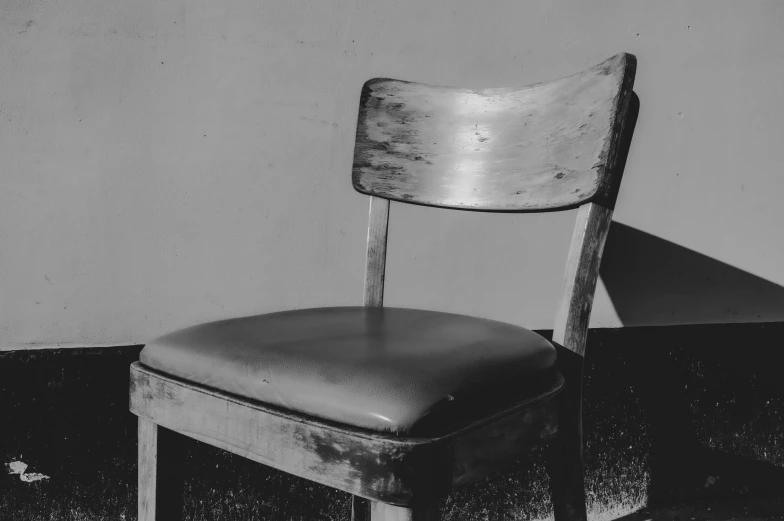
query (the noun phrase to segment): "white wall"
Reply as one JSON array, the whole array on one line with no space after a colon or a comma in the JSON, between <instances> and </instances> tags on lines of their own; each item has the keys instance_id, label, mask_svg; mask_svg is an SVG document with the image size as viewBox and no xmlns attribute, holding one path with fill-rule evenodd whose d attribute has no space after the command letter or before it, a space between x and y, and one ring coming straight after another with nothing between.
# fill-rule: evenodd
<instances>
[{"instance_id":1,"label":"white wall","mask_svg":"<svg viewBox=\"0 0 784 521\"><path fill-rule=\"evenodd\" d=\"M198 321L295 307L360 304L367 200L349 186L358 92L364 79L379 76L458 86L514 86L556 78L584 69L622 50L638 56L637 88L641 109L615 220L772 282L773 297L750 312L730 292L718 292L728 301L697 321L782 320L784 304L777 291L784 282L784 204L784 163L780 149L784 140L784 7L777 1L547 2L401 1L138 0L2 1L0 8L0 346L140 344L154 335ZM521 216L475 214L393 205L387 303L473 313L549 329L574 213ZM664 324L689 302L674 295L634 323ZM599 288L593 326L618 326L621 322L604 288Z\"/></svg>"}]
</instances>

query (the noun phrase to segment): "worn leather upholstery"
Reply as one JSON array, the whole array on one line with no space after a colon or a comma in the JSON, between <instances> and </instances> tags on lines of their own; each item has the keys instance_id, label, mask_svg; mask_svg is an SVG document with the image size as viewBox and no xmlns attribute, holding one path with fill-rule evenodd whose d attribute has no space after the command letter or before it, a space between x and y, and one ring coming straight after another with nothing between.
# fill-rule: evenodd
<instances>
[{"instance_id":1,"label":"worn leather upholstery","mask_svg":"<svg viewBox=\"0 0 784 521\"><path fill-rule=\"evenodd\" d=\"M554 377L555 349L544 337L521 327L491 320L441 312L396 308L337 307L288 311L213 322L173 332L151 342L141 351L140 362L148 367L191 382L294 411L347 425L403 435L437 435L509 406L541 390Z\"/></svg>"}]
</instances>

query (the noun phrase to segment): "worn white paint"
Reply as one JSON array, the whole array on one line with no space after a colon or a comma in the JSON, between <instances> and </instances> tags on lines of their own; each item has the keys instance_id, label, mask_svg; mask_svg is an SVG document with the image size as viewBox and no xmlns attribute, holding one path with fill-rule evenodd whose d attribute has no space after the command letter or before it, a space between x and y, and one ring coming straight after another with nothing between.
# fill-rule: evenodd
<instances>
[{"instance_id":1,"label":"worn white paint","mask_svg":"<svg viewBox=\"0 0 784 521\"><path fill-rule=\"evenodd\" d=\"M784 82L784 6L774 1L600 1L481 2L433 0L299 2L234 0L152 1L31 0L0 5L0 346L137 344L167 330L208 319L305 306L359 304L362 297L367 200L349 187L358 92L365 79L378 76L470 88L516 86L560 77L585 69L621 51L636 54L639 64L635 88L642 106L616 220L784 286L784 243L779 238L784 215L784 163L778 149L784 138L781 86ZM470 214L395 205L391 218L386 303L474 313L539 328L551 327L574 213L521 216ZM705 321L782 320L784 305L776 296L751 315L745 306L754 298L728 296ZM689 320L682 295L674 295L641 322L659 324ZM619 326L617 314L600 285L594 309L593 326Z\"/></svg>"}]
</instances>

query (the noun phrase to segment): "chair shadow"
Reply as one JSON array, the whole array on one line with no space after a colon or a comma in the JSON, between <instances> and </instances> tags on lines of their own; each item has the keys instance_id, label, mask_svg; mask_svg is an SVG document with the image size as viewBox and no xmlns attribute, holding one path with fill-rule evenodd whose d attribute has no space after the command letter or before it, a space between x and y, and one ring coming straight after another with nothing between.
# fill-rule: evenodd
<instances>
[{"instance_id":1,"label":"chair shadow","mask_svg":"<svg viewBox=\"0 0 784 521\"><path fill-rule=\"evenodd\" d=\"M600 274L623 326L631 326L749 322L774 322L784 320L784 287L714 259L621 223L613 222L608 235Z\"/></svg>"},{"instance_id":2,"label":"chair shadow","mask_svg":"<svg viewBox=\"0 0 784 521\"><path fill-rule=\"evenodd\" d=\"M722 475L721 487L710 487L713 497L743 489L756 495L779 497L784 489L784 469L766 462L705 449L699 438L677 359L677 352L711 363L721 372L731 372L736 384L757 378L780 390L780 337L784 327L753 328L753 340L749 338L750 328L742 322L782 322L784 318L784 287L702 254L621 223L612 222L605 246L600 275L622 324L626 326L640 326L636 333L630 330L624 338L635 341L634 349L621 349L648 423L651 439L650 462L649 505L665 504L676 498L704 495L707 477ZM633 92L619 149L617 168L625 168L640 108L640 98ZM753 401L757 396L748 392L745 399ZM649 327L664 324L676 327Z\"/></svg>"},{"instance_id":3,"label":"chair shadow","mask_svg":"<svg viewBox=\"0 0 784 521\"><path fill-rule=\"evenodd\" d=\"M753 326L742 322L781 322L784 315L784 287L709 257L629 226L613 222L609 233L600 274L615 309L624 326L639 326L635 347L624 354L648 422L651 437L649 503L655 506L704 488L707 476L722 475L723 486L713 494L731 493L744 488L755 495L779 497L784 489L784 469L766 462L706 449L700 441L684 387L683 376L673 355L678 350L728 374L735 385L754 378L780 390L781 348L776 338L783 330L778 324Z\"/></svg>"}]
</instances>

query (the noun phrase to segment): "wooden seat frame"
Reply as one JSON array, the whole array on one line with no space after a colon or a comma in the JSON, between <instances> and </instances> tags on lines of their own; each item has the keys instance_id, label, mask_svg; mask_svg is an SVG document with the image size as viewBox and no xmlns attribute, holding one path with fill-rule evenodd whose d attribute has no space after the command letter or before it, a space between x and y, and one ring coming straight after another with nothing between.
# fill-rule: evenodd
<instances>
[{"instance_id":1,"label":"wooden seat frame","mask_svg":"<svg viewBox=\"0 0 784 521\"><path fill-rule=\"evenodd\" d=\"M353 494L352 520L392 521L436 519L436 502L457 487L468 484L508 465L516 457L548 441L548 466L556 521L586 520L582 457L581 398L583 360L589 319L604 244L625 159L619 159L620 141L633 130L626 125L636 62L632 55L621 54L596 67L613 67L620 80L614 118L608 131L602 187L588 197L552 208L544 202L518 211L538 211L579 206L568 256L562 296L557 312L552 340L559 351L558 375L548 390L513 407L436 438L399 437L340 424L281 409L184 381L133 363L130 373L130 409L138 418L138 509L140 521L183 519L184 453L176 438L179 433L286 472ZM363 189L361 156L365 137L358 128L354 178L356 188L371 195L370 202L364 294L364 306L382 306L390 199L413 202L390 193ZM419 202L433 206L450 206L444 203Z\"/></svg>"}]
</instances>

